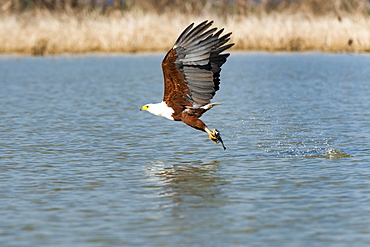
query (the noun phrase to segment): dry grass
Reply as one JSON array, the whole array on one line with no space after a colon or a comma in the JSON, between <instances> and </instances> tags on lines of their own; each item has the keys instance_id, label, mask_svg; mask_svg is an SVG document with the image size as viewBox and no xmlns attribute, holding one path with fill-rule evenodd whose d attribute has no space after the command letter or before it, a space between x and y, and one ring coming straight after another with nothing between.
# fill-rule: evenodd
<instances>
[{"instance_id":1,"label":"dry grass","mask_svg":"<svg viewBox=\"0 0 370 247\"><path fill-rule=\"evenodd\" d=\"M238 43L237 49L248 50L287 51L307 51L342 52L370 52L370 19L362 16L351 16L344 18L340 21L336 18L332 16L311 17L300 14L291 14L289 15L283 14L277 15L267 15L262 18L254 17L244 18L237 20L231 20L227 21L227 27L234 32L234 42Z\"/></svg>"},{"instance_id":2,"label":"dry grass","mask_svg":"<svg viewBox=\"0 0 370 247\"><path fill-rule=\"evenodd\" d=\"M215 20L215 24L220 27L225 27L227 31L233 31L232 42L236 43L234 49L241 50L294 51L307 51L316 50L328 52L370 52L370 19L362 15L353 15L344 16L340 22L336 16L314 16L307 14L290 14L286 13L242 16L236 16L230 15L225 17L209 14L195 16L175 13L159 14L152 12L145 13L140 11L117 12L106 15L90 12L76 14L52 13L45 11L34 11L18 14L12 13L0 15L0 53L16 53L38 55L42 55L66 53L79 53L102 52L112 53L119 52L134 52L165 51L169 49L181 31L191 22L200 22L206 19Z\"/></svg>"}]
</instances>

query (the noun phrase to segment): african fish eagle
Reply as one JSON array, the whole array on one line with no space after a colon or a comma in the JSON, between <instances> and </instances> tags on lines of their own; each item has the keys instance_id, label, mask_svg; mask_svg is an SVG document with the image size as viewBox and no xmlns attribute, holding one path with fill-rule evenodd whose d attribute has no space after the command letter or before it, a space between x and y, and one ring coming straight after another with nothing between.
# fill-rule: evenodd
<instances>
[{"instance_id":1,"label":"african fish eagle","mask_svg":"<svg viewBox=\"0 0 370 247\"><path fill-rule=\"evenodd\" d=\"M194 27L194 22L190 25L181 33L172 49L169 50L162 62L162 67L164 78L164 95L162 103L152 104L147 104L141 107L141 110L145 110L153 114L176 121L181 121L190 126L198 130L204 131L208 134L210 139L216 143L220 142L225 150L226 149L221 138L219 131L215 129L209 130L204 122L199 119L204 113L213 107L222 103L209 103L219 89L221 67L226 61L230 53L220 54L235 44L229 44L225 45L230 39L231 32L220 37L224 29L217 30L217 28L208 29L214 22L207 20Z\"/></svg>"}]
</instances>

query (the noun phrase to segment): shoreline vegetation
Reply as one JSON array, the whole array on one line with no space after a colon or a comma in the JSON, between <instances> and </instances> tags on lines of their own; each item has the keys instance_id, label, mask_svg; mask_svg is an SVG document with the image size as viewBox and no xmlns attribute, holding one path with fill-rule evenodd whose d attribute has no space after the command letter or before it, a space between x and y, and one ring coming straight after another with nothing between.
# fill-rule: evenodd
<instances>
[{"instance_id":1,"label":"shoreline vegetation","mask_svg":"<svg viewBox=\"0 0 370 247\"><path fill-rule=\"evenodd\" d=\"M45 55L95 53L115 53L164 52L171 48L174 42L183 29L192 22L199 23L205 19L214 20L216 26L225 28L226 32L233 32L231 43L235 43L234 50L245 51L311 51L334 52L370 52L370 2L366 0L267 0L263 1L251 0L165 0L159 1L151 0L133 1L77 0L62 1L52 0L0 0L0 53L5 54Z\"/></svg>"}]
</instances>

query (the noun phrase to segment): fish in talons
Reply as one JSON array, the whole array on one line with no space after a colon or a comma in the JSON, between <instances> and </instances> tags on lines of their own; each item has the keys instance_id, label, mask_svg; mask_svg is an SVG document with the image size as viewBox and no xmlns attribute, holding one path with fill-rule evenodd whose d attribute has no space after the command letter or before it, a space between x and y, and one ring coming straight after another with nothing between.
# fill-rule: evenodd
<instances>
[{"instance_id":1,"label":"fish in talons","mask_svg":"<svg viewBox=\"0 0 370 247\"><path fill-rule=\"evenodd\" d=\"M215 143L216 143L216 144L220 142L221 143L224 150L226 150L226 148L221 137L220 132L216 129L209 130L207 127L205 130L209 136L210 139Z\"/></svg>"}]
</instances>

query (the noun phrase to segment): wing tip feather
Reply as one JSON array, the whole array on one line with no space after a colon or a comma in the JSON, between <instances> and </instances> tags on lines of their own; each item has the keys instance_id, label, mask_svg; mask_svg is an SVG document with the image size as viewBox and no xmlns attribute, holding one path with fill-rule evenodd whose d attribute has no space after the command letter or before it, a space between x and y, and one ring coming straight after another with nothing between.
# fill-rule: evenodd
<instances>
[{"instance_id":1,"label":"wing tip feather","mask_svg":"<svg viewBox=\"0 0 370 247\"><path fill-rule=\"evenodd\" d=\"M225 28L210 28L215 21L206 20L196 25L193 23L186 27L184 31L180 34L173 47L168 53L173 55L168 57L166 55L165 60L173 64L169 66L176 66L177 73L181 73L182 82L187 89L182 88L183 95L181 100L190 104L202 106L209 103L219 89L220 81L220 75L221 67L226 61L230 54L228 53L220 54L235 44L227 44L230 40L231 33L223 34ZM162 62L163 71L167 71ZM186 71L186 68L193 70L191 71ZM206 73L211 73L211 76L206 75ZM170 64L165 63L165 67ZM173 82L171 87L175 87ZM166 88L169 86L165 84ZM168 92L169 89L164 90Z\"/></svg>"}]
</instances>

